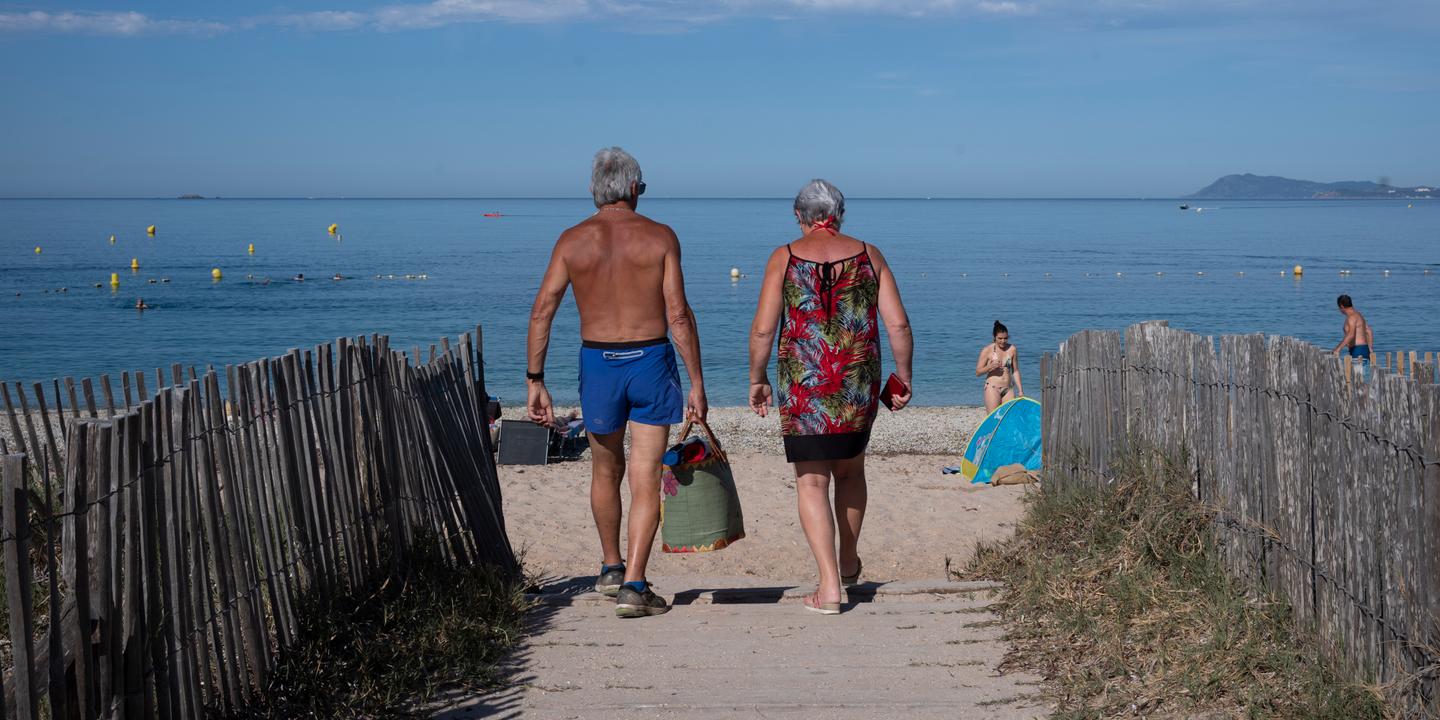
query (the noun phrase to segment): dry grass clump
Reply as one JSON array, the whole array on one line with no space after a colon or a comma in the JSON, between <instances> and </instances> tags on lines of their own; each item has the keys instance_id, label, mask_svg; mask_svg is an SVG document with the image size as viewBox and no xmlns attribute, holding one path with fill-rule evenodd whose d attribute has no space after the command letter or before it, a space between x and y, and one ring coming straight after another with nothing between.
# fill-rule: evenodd
<instances>
[{"instance_id":1,"label":"dry grass clump","mask_svg":"<svg viewBox=\"0 0 1440 720\"><path fill-rule=\"evenodd\" d=\"M407 582L388 584L367 597L310 603L300 614L301 638L296 647L286 652L266 691L267 706L243 713L247 717L284 718L389 718L428 717L434 709L425 707L442 689L484 690L504 683L500 663L520 636L522 617L528 606L520 583L489 567L451 567L438 557L424 558Z\"/></svg>"},{"instance_id":2,"label":"dry grass clump","mask_svg":"<svg viewBox=\"0 0 1440 720\"><path fill-rule=\"evenodd\" d=\"M1131 460L1109 490L1047 490L1031 495L1027 515L1015 538L1000 544L982 544L960 578L1003 580L1007 586L1000 608L1011 626L1012 649L1001 666L1036 670L1046 677L1057 706L1056 718L1092 718L1122 716L1243 718L1384 718L1387 712L1374 693L1328 670L1313 644L1298 638L1287 605L1275 598L1248 593L1225 573L1211 542L1210 512L1192 499L1188 476L1175 466Z\"/></svg>"}]
</instances>

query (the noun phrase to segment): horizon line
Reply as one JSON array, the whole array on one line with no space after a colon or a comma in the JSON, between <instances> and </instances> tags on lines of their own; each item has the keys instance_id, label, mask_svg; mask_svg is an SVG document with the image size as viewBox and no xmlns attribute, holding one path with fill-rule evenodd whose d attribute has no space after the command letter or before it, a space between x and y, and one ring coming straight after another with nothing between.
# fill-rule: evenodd
<instances>
[{"instance_id":1,"label":"horizon line","mask_svg":"<svg viewBox=\"0 0 1440 720\"><path fill-rule=\"evenodd\" d=\"M581 196L212 196L197 198L184 198L177 196L18 196L0 195L0 201L7 200L227 200L464 200L487 201L528 200L567 200L586 201L592 198ZM1146 196L882 196L857 196L847 196L847 200L910 200L919 201L942 200L1188 200L1197 198L1158 195ZM670 200L794 200L789 196L655 196L646 198L645 201ZM1203 198L1207 200L1245 200L1249 198ZM1268 198L1274 200L1292 200L1295 198Z\"/></svg>"}]
</instances>

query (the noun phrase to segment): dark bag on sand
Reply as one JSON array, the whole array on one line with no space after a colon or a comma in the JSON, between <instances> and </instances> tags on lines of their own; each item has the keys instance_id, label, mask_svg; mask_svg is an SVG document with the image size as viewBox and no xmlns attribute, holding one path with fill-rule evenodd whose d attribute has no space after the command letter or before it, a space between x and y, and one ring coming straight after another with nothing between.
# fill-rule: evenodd
<instances>
[{"instance_id":1,"label":"dark bag on sand","mask_svg":"<svg viewBox=\"0 0 1440 720\"><path fill-rule=\"evenodd\" d=\"M699 423L704 437L688 438L688 434L695 422L686 422L680 433L680 442L667 452L662 475L661 494L662 551L668 553L697 553L722 549L745 536L741 507L728 458L706 423Z\"/></svg>"}]
</instances>

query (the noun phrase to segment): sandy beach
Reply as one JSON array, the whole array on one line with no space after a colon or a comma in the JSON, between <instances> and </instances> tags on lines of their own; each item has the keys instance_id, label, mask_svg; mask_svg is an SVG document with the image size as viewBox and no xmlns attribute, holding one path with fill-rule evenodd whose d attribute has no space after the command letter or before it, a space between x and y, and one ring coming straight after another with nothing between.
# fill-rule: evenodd
<instances>
[{"instance_id":1,"label":"sandy beach","mask_svg":"<svg viewBox=\"0 0 1440 720\"><path fill-rule=\"evenodd\" d=\"M870 498L860 546L868 580L882 581L943 578L946 558L957 565L969 558L977 541L1008 537L1020 515L1024 486L974 486L939 470L955 463L985 411L972 405L947 407L913 407L894 414L882 411L874 426L867 469ZM749 577L798 582L813 576L814 567L797 520L793 470L784 458L776 413L762 419L746 408L712 408L709 425L731 456L746 520L747 537L730 549L698 555L670 555L659 552L657 541L650 574L658 583L665 575ZM590 473L588 451L577 460L542 466L499 465L508 534L532 576L549 578L592 574L599 560L599 547L588 503ZM514 421L524 409L508 406L501 415ZM0 440L10 440L8 424L0 421Z\"/></svg>"},{"instance_id":2,"label":"sandy beach","mask_svg":"<svg viewBox=\"0 0 1440 720\"><path fill-rule=\"evenodd\" d=\"M984 416L983 407L909 408L897 414L882 413L876 424L867 469L869 504L860 547L867 581L884 581L944 578L946 558L957 565L969 558L977 541L1007 537L1020 515L1027 486L974 486L939 470L955 463L971 432ZM793 471L783 457L776 415L761 419L745 408L712 408L710 425L730 454L745 515L747 537L726 550L698 555L668 554L655 550L648 575L663 589L664 576L745 576L802 583L816 573L796 515ZM593 574L599 561L599 546L588 504L589 457L545 466L499 466L508 533L532 576L543 578Z\"/></svg>"}]
</instances>

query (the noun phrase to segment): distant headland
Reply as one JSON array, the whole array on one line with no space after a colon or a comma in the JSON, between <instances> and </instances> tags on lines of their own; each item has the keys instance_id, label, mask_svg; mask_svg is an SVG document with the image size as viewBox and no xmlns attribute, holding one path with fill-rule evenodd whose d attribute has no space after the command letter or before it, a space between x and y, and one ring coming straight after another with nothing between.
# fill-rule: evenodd
<instances>
[{"instance_id":1,"label":"distant headland","mask_svg":"<svg viewBox=\"0 0 1440 720\"><path fill-rule=\"evenodd\" d=\"M1427 199L1440 197L1440 191L1434 186L1397 187L1384 183L1365 181L1347 181L1327 183L1293 179L1276 176L1260 176L1248 173L1227 175L1187 197L1195 199Z\"/></svg>"},{"instance_id":2,"label":"distant headland","mask_svg":"<svg viewBox=\"0 0 1440 720\"><path fill-rule=\"evenodd\" d=\"M187 200L193 200L206 199L205 196L198 194L185 194L177 197L178 199Z\"/></svg>"}]
</instances>

